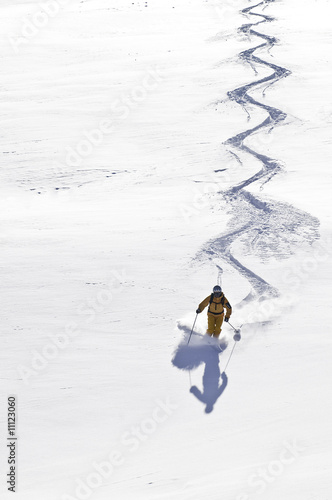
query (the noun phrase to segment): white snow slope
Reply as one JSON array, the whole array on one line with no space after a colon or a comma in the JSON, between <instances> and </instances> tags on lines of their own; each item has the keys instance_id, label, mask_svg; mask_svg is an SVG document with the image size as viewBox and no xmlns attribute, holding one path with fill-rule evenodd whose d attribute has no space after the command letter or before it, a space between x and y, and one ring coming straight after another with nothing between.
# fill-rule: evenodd
<instances>
[{"instance_id":1,"label":"white snow slope","mask_svg":"<svg viewBox=\"0 0 332 500\"><path fill-rule=\"evenodd\" d=\"M0 436L1 498L13 498L8 485L7 397L17 396L16 495L17 500L129 499L220 500L330 500L332 495L331 312L330 302L331 260L331 167L332 145L331 4L326 0L272 0L259 3L235 0L111 0L1 0L1 197L1 431ZM231 327L223 325L223 353L203 343L207 314L199 315L190 346L186 346L198 303L209 294L218 277L218 266L223 267L222 287L233 308L232 325L241 326L242 340L236 346L225 376L223 372L233 346Z\"/></svg>"}]
</instances>

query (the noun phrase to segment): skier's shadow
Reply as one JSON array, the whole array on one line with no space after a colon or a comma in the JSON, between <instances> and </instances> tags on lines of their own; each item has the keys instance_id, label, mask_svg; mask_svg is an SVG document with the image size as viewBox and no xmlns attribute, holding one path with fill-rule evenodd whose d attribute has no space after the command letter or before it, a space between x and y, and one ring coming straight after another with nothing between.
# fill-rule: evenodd
<instances>
[{"instance_id":1,"label":"skier's shadow","mask_svg":"<svg viewBox=\"0 0 332 500\"><path fill-rule=\"evenodd\" d=\"M227 375L224 373L221 374L219 364L219 355L227 347L226 343L221 345L220 349L204 343L204 337L198 333L194 331L188 346L188 340L190 333L190 328L178 324L178 328L185 332L185 339L180 343L175 352L172 361L173 365L182 370L191 371L204 363L205 365L202 381L203 385L203 390L201 391L194 385L190 387L190 392L199 400L205 404L205 413L212 413L214 405L225 389L228 382Z\"/></svg>"}]
</instances>

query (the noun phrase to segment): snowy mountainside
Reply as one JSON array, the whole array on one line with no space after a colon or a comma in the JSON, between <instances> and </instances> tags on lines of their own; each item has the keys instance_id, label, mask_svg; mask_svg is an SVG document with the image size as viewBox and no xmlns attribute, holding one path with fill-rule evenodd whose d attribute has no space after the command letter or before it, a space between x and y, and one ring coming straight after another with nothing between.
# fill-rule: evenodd
<instances>
[{"instance_id":1,"label":"snowy mountainside","mask_svg":"<svg viewBox=\"0 0 332 500\"><path fill-rule=\"evenodd\" d=\"M331 261L330 164L331 152L331 63L330 4L324 0L254 2L219 0L136 1L118 0L50 0L39 4L17 0L1 4L3 61L1 69L2 119L1 212L2 289L1 382L4 409L8 394L17 396L17 500L138 499L200 499L207 496L212 500L324 500L331 497L331 408L328 383L331 378L330 297ZM223 267L222 286L233 307L232 324L242 327L242 339L236 346L225 376L223 372L234 344L230 326L222 325L222 353L201 341L207 325L205 312L197 318L191 345L186 346L198 303L210 293L218 274L218 266ZM8 471L5 422L1 439L1 498L12 498L5 477Z\"/></svg>"}]
</instances>

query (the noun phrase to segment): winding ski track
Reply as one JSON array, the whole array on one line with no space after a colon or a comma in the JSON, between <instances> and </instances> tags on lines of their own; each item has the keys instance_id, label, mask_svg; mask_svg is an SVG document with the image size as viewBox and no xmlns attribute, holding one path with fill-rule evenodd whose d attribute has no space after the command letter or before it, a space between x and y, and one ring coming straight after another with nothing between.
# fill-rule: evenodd
<instances>
[{"instance_id":1,"label":"winding ski track","mask_svg":"<svg viewBox=\"0 0 332 500\"><path fill-rule=\"evenodd\" d=\"M233 213L233 217L230 222L231 229L228 233L208 242L203 252L210 259L222 259L227 262L249 281L252 289L247 299L252 299L258 296L266 298L275 296L279 294L277 289L240 262L234 255L230 249L235 242L250 253L266 261L272 256L281 259L289 257L297 246L305 242L311 243L318 238L318 220L307 213L299 210L289 204L272 200L261 199L249 192L246 188L255 183L259 183L261 190L265 183L269 181L280 172L281 166L278 161L251 148L244 141L249 137L264 129L269 129L269 133L284 121L288 115L280 109L264 104L253 97L249 92L263 87L263 97L266 89L291 74L290 70L266 61L254 54L264 49L270 51L277 42L277 39L257 31L256 27L262 24L274 21L273 17L252 11L260 7L265 7L276 0L264 0L242 10L242 14L259 18L257 22L244 24L239 28L239 32L262 39L262 43L239 54L240 60L250 65L257 76L257 66L268 68L272 70L271 74L228 92L229 99L236 102L248 113L246 106L258 108L266 112L267 116L259 125L248 129L228 139L225 144L230 147L251 155L261 163L261 168L255 174L250 176L223 193L228 205Z\"/></svg>"}]
</instances>

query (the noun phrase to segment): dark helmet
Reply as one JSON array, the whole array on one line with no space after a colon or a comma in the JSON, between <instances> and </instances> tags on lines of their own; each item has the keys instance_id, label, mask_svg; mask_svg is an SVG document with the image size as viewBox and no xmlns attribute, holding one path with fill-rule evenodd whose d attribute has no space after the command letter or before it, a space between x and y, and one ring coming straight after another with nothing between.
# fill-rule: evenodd
<instances>
[{"instance_id":1,"label":"dark helmet","mask_svg":"<svg viewBox=\"0 0 332 500\"><path fill-rule=\"evenodd\" d=\"M217 286L214 286L213 291L214 296L216 297L220 297L222 293L221 287L219 285L215 285Z\"/></svg>"}]
</instances>

